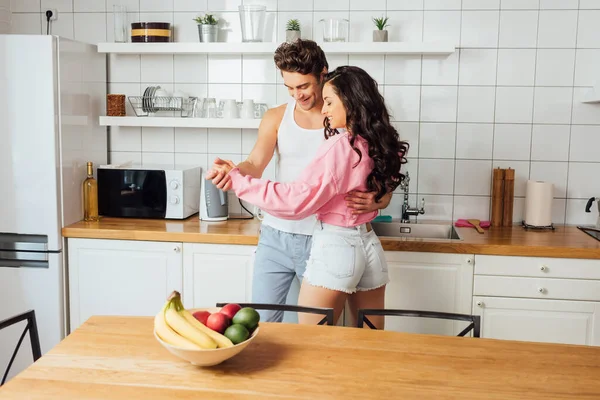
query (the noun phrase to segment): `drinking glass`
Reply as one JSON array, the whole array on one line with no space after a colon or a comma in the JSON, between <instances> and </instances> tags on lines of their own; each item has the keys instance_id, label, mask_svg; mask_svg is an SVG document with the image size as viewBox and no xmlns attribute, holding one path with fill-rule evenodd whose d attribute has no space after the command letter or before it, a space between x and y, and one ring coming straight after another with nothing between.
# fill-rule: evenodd
<instances>
[{"instance_id":1,"label":"drinking glass","mask_svg":"<svg viewBox=\"0 0 600 400\"><path fill-rule=\"evenodd\" d=\"M242 5L238 7L239 12L243 42L262 42L265 28L265 22L266 6L256 5Z\"/></svg>"},{"instance_id":2,"label":"drinking glass","mask_svg":"<svg viewBox=\"0 0 600 400\"><path fill-rule=\"evenodd\" d=\"M125 6L121 5L113 5L114 29L114 41L117 43L123 43L127 42L127 10Z\"/></svg>"}]
</instances>

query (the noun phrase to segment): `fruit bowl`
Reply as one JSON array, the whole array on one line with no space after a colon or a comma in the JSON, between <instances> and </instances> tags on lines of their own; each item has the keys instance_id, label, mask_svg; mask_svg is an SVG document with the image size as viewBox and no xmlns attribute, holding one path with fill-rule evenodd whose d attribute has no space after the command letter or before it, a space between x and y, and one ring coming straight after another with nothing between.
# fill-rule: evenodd
<instances>
[{"instance_id":1,"label":"fruit bowl","mask_svg":"<svg viewBox=\"0 0 600 400\"><path fill-rule=\"evenodd\" d=\"M260 327L257 327L247 340L231 347L224 348L197 350L192 350L174 346L161 340L154 330L153 333L157 341L172 354L197 366L207 367L217 365L235 356L245 349L255 338L258 335ZM219 310L218 308L209 308L205 309L191 309L188 311L193 312L204 310L211 312L215 312Z\"/></svg>"}]
</instances>

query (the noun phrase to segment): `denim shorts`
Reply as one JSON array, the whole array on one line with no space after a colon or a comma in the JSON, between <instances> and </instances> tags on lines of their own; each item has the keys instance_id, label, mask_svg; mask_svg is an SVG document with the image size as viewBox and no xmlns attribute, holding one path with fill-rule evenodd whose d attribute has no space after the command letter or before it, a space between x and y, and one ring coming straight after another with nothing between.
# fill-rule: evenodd
<instances>
[{"instance_id":1,"label":"denim shorts","mask_svg":"<svg viewBox=\"0 0 600 400\"><path fill-rule=\"evenodd\" d=\"M366 224L353 227L341 227L319 222L313 236L310 256L307 262L304 278L311 285L344 292L351 294L357 291L368 291L384 286L389 282L388 269L381 243L374 231L368 229Z\"/></svg>"}]
</instances>

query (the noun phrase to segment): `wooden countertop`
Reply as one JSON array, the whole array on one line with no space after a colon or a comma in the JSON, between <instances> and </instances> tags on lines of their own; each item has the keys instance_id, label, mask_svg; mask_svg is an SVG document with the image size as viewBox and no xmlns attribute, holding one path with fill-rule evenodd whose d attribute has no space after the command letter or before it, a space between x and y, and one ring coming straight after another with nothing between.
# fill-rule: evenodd
<instances>
[{"instance_id":1,"label":"wooden countertop","mask_svg":"<svg viewBox=\"0 0 600 400\"><path fill-rule=\"evenodd\" d=\"M555 230L526 230L522 227L517 225L507 228L488 228L483 235L470 228L456 228L463 240L444 240L380 237L384 249L390 251L407 251L522 256L600 259L600 242L572 226L556 226ZM98 222L78 222L62 229L63 237L72 238L112 239L200 243L257 245L260 221L256 219L244 220L233 219L223 222L212 222L200 221L196 215L182 221L167 220L103 218Z\"/></svg>"},{"instance_id":2,"label":"wooden countertop","mask_svg":"<svg viewBox=\"0 0 600 400\"><path fill-rule=\"evenodd\" d=\"M1 399L145 399L282 399L459 399L463 400L498 399L505 400L598 399L600 391L600 347L523 342L448 336L425 335L332 326L316 326L276 323L262 323L259 335L243 352L219 365L206 368L196 367L172 355L157 342L152 333L153 317L92 317L57 346L1 388Z\"/></svg>"}]
</instances>

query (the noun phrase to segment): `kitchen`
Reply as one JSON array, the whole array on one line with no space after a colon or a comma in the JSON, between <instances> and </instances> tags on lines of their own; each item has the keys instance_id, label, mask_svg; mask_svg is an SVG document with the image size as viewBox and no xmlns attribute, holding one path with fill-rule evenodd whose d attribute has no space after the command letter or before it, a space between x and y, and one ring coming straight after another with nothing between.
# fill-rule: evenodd
<instances>
[{"instance_id":1,"label":"kitchen","mask_svg":"<svg viewBox=\"0 0 600 400\"><path fill-rule=\"evenodd\" d=\"M350 63L364 68L378 81L401 137L410 142L408 203L416 208L424 198L424 213L416 218L420 223L464 219L491 220L494 168L515 170L512 228L486 229L482 236L471 228L456 228L460 241L382 239L392 269L386 302L391 307L482 314L482 337L590 345L599 345L599 242L575 228L579 225L594 226L598 216L596 207L585 213L587 201L600 193L596 177L600 165L595 138L600 120L594 89L600 55L598 18L600 5L590 0L479 0L416 0L300 2L267 0L250 2L267 6L264 42L280 43L286 39L286 21L299 19L302 37L321 41L324 18L346 18L349 22L348 41L373 44L374 18L388 15L388 42L452 43L434 55L420 48L410 53L392 50L377 54L326 52L331 67ZM126 5L127 22L159 21L172 23L172 40L178 44L199 43L196 16L210 13L220 20L219 42L242 43L238 1L149 1L17 0L5 5L11 24L6 33L42 35L46 32L100 46L94 57L107 57L106 71L98 71L98 82L105 82L87 116L95 121L86 133L91 140L109 132L107 143L91 145L102 152L95 163L198 164L205 170L217 156L239 162L247 157L257 137L256 126L225 125L214 128L189 125L139 126L152 118L137 117L132 105L126 100L126 117L107 117L105 94L142 95L148 86L158 86L170 93L181 92L200 98L252 100L272 106L284 103L289 96L270 54L217 54L174 52L167 54L128 53L111 46L115 39L113 4ZM260 220L204 223L195 215L186 220L149 220L142 226L103 220L92 228L75 220L65 225L64 258L69 260L63 283L69 296L64 305L64 334L73 331L92 315L154 315L172 290L179 289L190 307L203 307L221 301L249 301L252 261ZM555 229L523 229L528 180L552 182L551 221ZM434 321L411 321L389 326L415 332L453 334L454 324ZM382 214L399 220L402 216L404 194L399 188ZM231 216L247 216L231 191L228 200ZM84 181L86 160L79 160L82 171L71 181ZM271 162L265 177L274 178L275 162ZM197 118L176 118L181 125ZM44 12L54 10L50 25ZM76 110L76 97L67 105Z\"/></svg>"}]
</instances>

